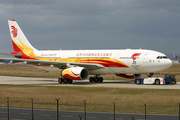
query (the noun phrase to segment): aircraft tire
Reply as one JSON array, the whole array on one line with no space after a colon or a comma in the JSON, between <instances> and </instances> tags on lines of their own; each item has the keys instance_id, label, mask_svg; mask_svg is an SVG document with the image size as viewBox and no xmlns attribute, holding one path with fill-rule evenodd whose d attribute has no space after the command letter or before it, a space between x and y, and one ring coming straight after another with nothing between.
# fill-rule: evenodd
<instances>
[{"instance_id":1,"label":"aircraft tire","mask_svg":"<svg viewBox=\"0 0 180 120\"><path fill-rule=\"evenodd\" d=\"M95 80L94 79L93 77L90 77L89 80L91 83Z\"/></svg>"},{"instance_id":2,"label":"aircraft tire","mask_svg":"<svg viewBox=\"0 0 180 120\"><path fill-rule=\"evenodd\" d=\"M64 79L64 84L67 84L68 83L68 79Z\"/></svg>"},{"instance_id":3,"label":"aircraft tire","mask_svg":"<svg viewBox=\"0 0 180 120\"><path fill-rule=\"evenodd\" d=\"M137 85L140 85L141 84L141 80L139 79L137 79L136 82Z\"/></svg>"},{"instance_id":4,"label":"aircraft tire","mask_svg":"<svg viewBox=\"0 0 180 120\"><path fill-rule=\"evenodd\" d=\"M156 79L155 82L156 85L160 85L160 80L158 79Z\"/></svg>"},{"instance_id":5,"label":"aircraft tire","mask_svg":"<svg viewBox=\"0 0 180 120\"><path fill-rule=\"evenodd\" d=\"M74 80L69 80L69 84L71 84L73 81Z\"/></svg>"},{"instance_id":6,"label":"aircraft tire","mask_svg":"<svg viewBox=\"0 0 180 120\"><path fill-rule=\"evenodd\" d=\"M101 77L97 78L100 80L98 81L102 83L103 82L103 78Z\"/></svg>"},{"instance_id":7,"label":"aircraft tire","mask_svg":"<svg viewBox=\"0 0 180 120\"><path fill-rule=\"evenodd\" d=\"M58 79L59 84L61 84L63 81L63 79L61 78Z\"/></svg>"}]
</instances>

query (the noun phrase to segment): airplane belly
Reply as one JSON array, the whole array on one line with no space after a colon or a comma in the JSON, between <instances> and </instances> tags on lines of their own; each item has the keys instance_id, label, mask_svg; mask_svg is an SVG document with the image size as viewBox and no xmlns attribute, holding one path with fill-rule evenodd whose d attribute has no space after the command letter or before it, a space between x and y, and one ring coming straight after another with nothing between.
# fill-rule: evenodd
<instances>
[{"instance_id":1,"label":"airplane belly","mask_svg":"<svg viewBox=\"0 0 180 120\"><path fill-rule=\"evenodd\" d=\"M139 74L140 72L141 71L137 68L131 67L127 68L113 67L108 68L116 74L119 73L128 73Z\"/></svg>"},{"instance_id":2,"label":"airplane belly","mask_svg":"<svg viewBox=\"0 0 180 120\"><path fill-rule=\"evenodd\" d=\"M107 74L114 74L114 72L110 69L108 68L110 67L105 67L105 68L93 70L89 70L89 74L91 75L95 75L100 74L100 75Z\"/></svg>"},{"instance_id":3,"label":"airplane belly","mask_svg":"<svg viewBox=\"0 0 180 120\"><path fill-rule=\"evenodd\" d=\"M131 60L121 61L124 63L129 67L110 67L108 68L116 74L121 73L139 74L141 74L141 60L139 59L135 59L137 60Z\"/></svg>"}]
</instances>

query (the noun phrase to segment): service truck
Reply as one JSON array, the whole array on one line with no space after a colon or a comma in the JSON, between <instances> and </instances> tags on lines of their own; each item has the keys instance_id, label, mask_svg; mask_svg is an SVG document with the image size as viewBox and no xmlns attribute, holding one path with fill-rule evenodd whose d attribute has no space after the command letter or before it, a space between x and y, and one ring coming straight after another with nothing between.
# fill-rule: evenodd
<instances>
[{"instance_id":1,"label":"service truck","mask_svg":"<svg viewBox=\"0 0 180 120\"><path fill-rule=\"evenodd\" d=\"M134 82L136 83L134 84L139 84L137 85L142 84L154 84L158 85L167 84L176 84L176 80L175 75L165 75L164 79L163 77L156 77L142 78L136 78Z\"/></svg>"}]
</instances>

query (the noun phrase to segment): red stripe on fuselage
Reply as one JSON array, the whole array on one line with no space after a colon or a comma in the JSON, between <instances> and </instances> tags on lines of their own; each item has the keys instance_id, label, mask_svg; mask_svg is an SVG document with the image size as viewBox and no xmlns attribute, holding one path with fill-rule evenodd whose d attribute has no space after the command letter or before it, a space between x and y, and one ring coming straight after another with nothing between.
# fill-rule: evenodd
<instances>
[{"instance_id":1,"label":"red stripe on fuselage","mask_svg":"<svg viewBox=\"0 0 180 120\"><path fill-rule=\"evenodd\" d=\"M127 65L124 65L117 62L114 62L114 61L109 61L109 60L82 60L82 63L96 63L96 64L100 64L103 65L104 67L128 67ZM88 62L85 62L85 61L88 61ZM94 61L94 62L91 62L91 61ZM96 61L98 61L96 62ZM84 61L84 62L83 61Z\"/></svg>"},{"instance_id":2,"label":"red stripe on fuselage","mask_svg":"<svg viewBox=\"0 0 180 120\"><path fill-rule=\"evenodd\" d=\"M94 63L103 65L105 67L129 67L126 65L122 64L115 61L105 60L101 60L97 59L95 60L83 60L80 62L85 63ZM15 53L17 53L21 52L22 53L22 57L20 58L25 59L32 59L37 60L34 58L32 58L28 56L25 54L24 53L16 44L12 41L14 49L14 52L12 52L12 54Z\"/></svg>"}]
</instances>

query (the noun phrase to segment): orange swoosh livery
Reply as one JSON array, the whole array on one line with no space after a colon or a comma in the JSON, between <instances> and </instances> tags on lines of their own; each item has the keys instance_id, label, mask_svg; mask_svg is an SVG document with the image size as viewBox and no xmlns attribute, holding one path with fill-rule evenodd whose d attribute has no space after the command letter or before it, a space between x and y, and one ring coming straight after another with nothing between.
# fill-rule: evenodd
<instances>
[{"instance_id":1,"label":"orange swoosh livery","mask_svg":"<svg viewBox=\"0 0 180 120\"><path fill-rule=\"evenodd\" d=\"M15 51L11 53L18 53L18 52L22 53L22 59L29 59L44 60L58 61L65 62L70 62L85 63L90 63L99 64L105 67L128 67L127 65L117 60L111 58L106 59L102 58L104 59L96 59L92 57L91 59L91 57L86 59L87 58L76 58L72 59L72 58L70 59L66 58L62 59L54 58L56 59L51 59L45 58L38 56L34 53L33 49L32 49L25 44L19 39L18 40L20 44L18 44L12 37L13 46Z\"/></svg>"}]
</instances>

